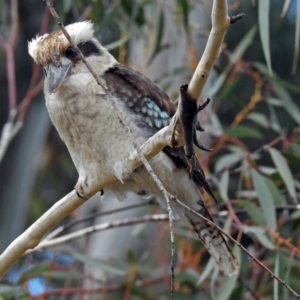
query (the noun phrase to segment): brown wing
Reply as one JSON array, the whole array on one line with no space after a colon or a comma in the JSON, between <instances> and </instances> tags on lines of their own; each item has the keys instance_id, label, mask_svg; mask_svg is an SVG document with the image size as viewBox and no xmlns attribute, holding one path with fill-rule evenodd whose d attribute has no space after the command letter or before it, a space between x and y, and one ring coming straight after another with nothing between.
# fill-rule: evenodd
<instances>
[{"instance_id":1,"label":"brown wing","mask_svg":"<svg viewBox=\"0 0 300 300\"><path fill-rule=\"evenodd\" d=\"M154 132L168 125L176 111L176 107L174 104L169 98L167 94L149 79L140 73L120 64L116 64L115 67L109 69L104 75L106 81L112 92L124 102L128 108L128 109L137 114L144 117L143 119L146 126L152 128Z\"/></svg>"}]
</instances>

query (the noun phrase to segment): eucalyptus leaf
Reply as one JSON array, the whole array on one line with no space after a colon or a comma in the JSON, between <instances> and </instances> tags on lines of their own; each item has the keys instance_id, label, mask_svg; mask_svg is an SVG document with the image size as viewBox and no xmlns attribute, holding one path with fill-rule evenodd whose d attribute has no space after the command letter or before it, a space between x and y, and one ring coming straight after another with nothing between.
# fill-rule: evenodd
<instances>
[{"instance_id":1,"label":"eucalyptus leaf","mask_svg":"<svg viewBox=\"0 0 300 300\"><path fill-rule=\"evenodd\" d=\"M261 113L254 112L247 114L247 119L251 120L252 121L258 125L259 125L264 128L268 129L270 125L269 121L265 115Z\"/></svg>"},{"instance_id":2,"label":"eucalyptus leaf","mask_svg":"<svg viewBox=\"0 0 300 300\"><path fill-rule=\"evenodd\" d=\"M285 0L284 4L280 17L283 18L284 18L290 6L291 0Z\"/></svg>"},{"instance_id":3,"label":"eucalyptus leaf","mask_svg":"<svg viewBox=\"0 0 300 300\"><path fill-rule=\"evenodd\" d=\"M289 146L292 152L296 153L294 154L300 157L300 145L298 144L297 144L293 143L295 144L290 144L290 146Z\"/></svg>"},{"instance_id":4,"label":"eucalyptus leaf","mask_svg":"<svg viewBox=\"0 0 300 300\"><path fill-rule=\"evenodd\" d=\"M222 284L215 298L217 300L225 300L230 299L230 295L231 295L236 285L237 280L239 276L239 270L238 273L234 275L224 277ZM239 247L235 246L233 250L234 253L238 260L239 261L241 261L241 250Z\"/></svg>"},{"instance_id":5,"label":"eucalyptus leaf","mask_svg":"<svg viewBox=\"0 0 300 300\"><path fill-rule=\"evenodd\" d=\"M281 153L277 150L274 148L270 148L269 152L277 169L281 176L282 180L283 180L290 195L293 199L295 203L297 203L296 196L295 186L293 177L290 169L285 159Z\"/></svg>"},{"instance_id":6,"label":"eucalyptus leaf","mask_svg":"<svg viewBox=\"0 0 300 300\"><path fill-rule=\"evenodd\" d=\"M43 261L39 263L25 271L21 276L19 280L19 283L22 283L26 281L31 278L38 276L45 272L47 272L50 268L51 263L48 261Z\"/></svg>"},{"instance_id":7,"label":"eucalyptus leaf","mask_svg":"<svg viewBox=\"0 0 300 300\"><path fill-rule=\"evenodd\" d=\"M93 267L97 269L100 269L109 273L120 276L123 276L127 274L127 270L122 270L119 264L117 265L120 267L116 267L114 262L113 261L114 265L110 264L107 262L100 259L91 258L79 253L74 252L73 255L75 259L88 265Z\"/></svg>"},{"instance_id":8,"label":"eucalyptus leaf","mask_svg":"<svg viewBox=\"0 0 300 300\"><path fill-rule=\"evenodd\" d=\"M156 40L155 44L154 49L150 58L148 62L148 64L152 64L151 63L158 53L170 46L167 44L162 44L164 30L165 26L164 11L161 10L159 17L158 28L157 33Z\"/></svg>"},{"instance_id":9,"label":"eucalyptus leaf","mask_svg":"<svg viewBox=\"0 0 300 300\"><path fill-rule=\"evenodd\" d=\"M268 238L264 229L259 227L253 226L245 226L243 229L244 232L254 234L261 244L265 247L270 250L275 250L276 248L272 241Z\"/></svg>"},{"instance_id":10,"label":"eucalyptus leaf","mask_svg":"<svg viewBox=\"0 0 300 300\"><path fill-rule=\"evenodd\" d=\"M267 184L269 190L272 195L272 198L275 205L282 205L283 203L283 198L278 188L274 182L270 179L269 178L265 178L265 180Z\"/></svg>"},{"instance_id":11,"label":"eucalyptus leaf","mask_svg":"<svg viewBox=\"0 0 300 300\"><path fill-rule=\"evenodd\" d=\"M259 22L259 28L260 36L264 54L268 68L268 70L271 77L272 75L271 57L270 50L270 42L269 31L270 33L269 26L269 16L270 4L270 0L262 0L258 1L258 8L259 18L258 16Z\"/></svg>"},{"instance_id":12,"label":"eucalyptus leaf","mask_svg":"<svg viewBox=\"0 0 300 300\"><path fill-rule=\"evenodd\" d=\"M219 158L215 165L215 172L219 172L225 168L228 167L241 160L242 156L234 153L235 154L227 154L223 155L220 159Z\"/></svg>"},{"instance_id":13,"label":"eucalyptus leaf","mask_svg":"<svg viewBox=\"0 0 300 300\"><path fill-rule=\"evenodd\" d=\"M206 279L208 279L211 275L213 271L214 270L218 267L217 266L215 262L212 257L211 257L206 264L206 265L196 285L196 286L200 286L202 282Z\"/></svg>"},{"instance_id":14,"label":"eucalyptus leaf","mask_svg":"<svg viewBox=\"0 0 300 300\"><path fill-rule=\"evenodd\" d=\"M257 31L257 26L253 26L246 34L243 38L238 44L233 52L230 57L231 63L235 64L244 54L245 52L248 48L253 42L253 40Z\"/></svg>"},{"instance_id":15,"label":"eucalyptus leaf","mask_svg":"<svg viewBox=\"0 0 300 300\"><path fill-rule=\"evenodd\" d=\"M256 170L252 169L251 172L252 179L254 184L254 187L257 193L259 201L263 210L264 218L265 216L266 223L270 229L274 232L276 231L277 224L276 223L276 213L273 198L272 200L272 195L266 182L265 177L259 174Z\"/></svg>"},{"instance_id":16,"label":"eucalyptus leaf","mask_svg":"<svg viewBox=\"0 0 300 300\"><path fill-rule=\"evenodd\" d=\"M259 207L252 202L245 200L240 200L239 203L240 206L242 206L250 217L253 222L257 225L261 225L265 224L264 219L264 217Z\"/></svg>"},{"instance_id":17,"label":"eucalyptus leaf","mask_svg":"<svg viewBox=\"0 0 300 300\"><path fill-rule=\"evenodd\" d=\"M228 74L224 71L216 78L212 84L210 89L207 94L208 94L209 97L212 97L216 95L219 90L220 90L224 83L226 79L227 75Z\"/></svg>"},{"instance_id":18,"label":"eucalyptus leaf","mask_svg":"<svg viewBox=\"0 0 300 300\"><path fill-rule=\"evenodd\" d=\"M299 206L298 210L294 211L291 216L292 221L293 220L300 219L300 205L297 206Z\"/></svg>"},{"instance_id":19,"label":"eucalyptus leaf","mask_svg":"<svg viewBox=\"0 0 300 300\"><path fill-rule=\"evenodd\" d=\"M222 174L220 181L220 194L225 203L229 201L228 195L229 177L229 171L227 170L225 170Z\"/></svg>"},{"instance_id":20,"label":"eucalyptus leaf","mask_svg":"<svg viewBox=\"0 0 300 300\"><path fill-rule=\"evenodd\" d=\"M235 137L246 138L262 138L262 134L258 131L254 129L244 126L239 125L241 126L232 127L225 131L225 134L229 136Z\"/></svg>"},{"instance_id":21,"label":"eucalyptus leaf","mask_svg":"<svg viewBox=\"0 0 300 300\"><path fill-rule=\"evenodd\" d=\"M189 18L189 2L186 0L177 0L177 4L181 9L182 14L185 28L187 29L188 28Z\"/></svg>"},{"instance_id":22,"label":"eucalyptus leaf","mask_svg":"<svg viewBox=\"0 0 300 300\"><path fill-rule=\"evenodd\" d=\"M295 74L297 70L297 66L299 54L299 50L300 32L300 1L297 1L296 4L297 5L296 12L295 35L295 41L294 46L295 48L294 53L292 70L292 74Z\"/></svg>"},{"instance_id":23,"label":"eucalyptus leaf","mask_svg":"<svg viewBox=\"0 0 300 300\"><path fill-rule=\"evenodd\" d=\"M86 278L85 275L86 274L65 271L51 270L47 270L49 271L45 271L40 274L52 279L56 279L71 280L82 280Z\"/></svg>"},{"instance_id":24,"label":"eucalyptus leaf","mask_svg":"<svg viewBox=\"0 0 300 300\"><path fill-rule=\"evenodd\" d=\"M274 88L277 94L280 99L277 99L277 104L285 108L285 109L295 121L299 124L300 124L300 111L298 107L292 100L290 95L284 87L275 80L271 79L270 78L270 82ZM271 100L274 104L274 100L275 99Z\"/></svg>"}]
</instances>

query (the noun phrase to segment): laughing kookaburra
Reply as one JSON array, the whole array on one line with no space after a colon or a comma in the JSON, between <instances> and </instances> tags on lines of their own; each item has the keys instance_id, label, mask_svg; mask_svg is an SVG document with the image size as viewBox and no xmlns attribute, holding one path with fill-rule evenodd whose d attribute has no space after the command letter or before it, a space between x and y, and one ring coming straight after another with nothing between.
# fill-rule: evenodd
<instances>
[{"instance_id":1,"label":"laughing kookaburra","mask_svg":"<svg viewBox=\"0 0 300 300\"><path fill-rule=\"evenodd\" d=\"M110 191L120 195L130 191L144 191L156 195L163 206L165 202L162 194L143 166L131 172L128 158L134 151L134 147L125 129L118 119L104 90L99 86L94 78L68 41L63 32L59 30L36 38L29 42L29 52L35 62L43 67L45 78L44 89L46 104L51 120L68 149L79 174L79 178L75 188L79 196L84 197L90 196L90 186L105 186L104 191ZM169 124L176 108L165 92L143 75L117 62L113 56L104 48L94 36L93 24L88 21L71 24L65 28L104 84L109 90L124 118L140 145L161 128ZM204 204L201 192L204 188L209 195L213 196L212 191L197 160L191 180L187 171L188 162L185 156L183 148L173 148L167 147L150 161L151 166L167 190L176 196L187 205L206 217L212 220ZM237 260L228 246L221 232L206 222L172 203L172 212L190 223L205 246L224 273L230 275L234 274L238 268Z\"/></svg>"}]
</instances>

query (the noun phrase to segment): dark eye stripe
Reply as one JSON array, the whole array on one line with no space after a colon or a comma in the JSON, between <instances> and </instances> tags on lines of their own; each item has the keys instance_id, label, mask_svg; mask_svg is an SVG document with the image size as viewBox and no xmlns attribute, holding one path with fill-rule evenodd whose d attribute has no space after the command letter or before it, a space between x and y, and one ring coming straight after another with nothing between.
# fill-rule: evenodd
<instances>
[{"instance_id":1,"label":"dark eye stripe","mask_svg":"<svg viewBox=\"0 0 300 300\"><path fill-rule=\"evenodd\" d=\"M85 57L87 57L93 55L97 55L97 56L101 55L101 51L97 48L93 41L89 41L85 43L80 43L78 46Z\"/></svg>"}]
</instances>

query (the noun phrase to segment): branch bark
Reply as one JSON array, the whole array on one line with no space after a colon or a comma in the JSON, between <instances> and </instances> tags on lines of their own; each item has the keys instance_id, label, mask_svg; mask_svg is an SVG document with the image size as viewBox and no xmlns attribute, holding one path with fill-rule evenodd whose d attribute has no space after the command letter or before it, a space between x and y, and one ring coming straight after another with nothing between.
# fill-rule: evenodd
<instances>
[{"instance_id":1,"label":"branch bark","mask_svg":"<svg viewBox=\"0 0 300 300\"><path fill-rule=\"evenodd\" d=\"M37 246L44 235L60 221L86 201L77 197L75 190L67 195L56 203L53 207L44 214L21 235L9 245L0 257L0 279L12 265L19 258L28 250ZM189 86L188 92L196 99L201 95L204 85L215 61L219 54L222 41L225 33L230 24L230 19L227 15L227 0L214 0L212 12L212 29L205 50L193 77ZM174 123L173 121L169 126L162 129L152 137L139 149L134 153L130 159L132 163L132 170L143 164L147 167L148 163L146 159L150 159L162 150L167 145L171 146L172 135ZM175 138L178 145L184 145L184 138L180 130L175 130ZM102 183L102 186L97 186L93 187L93 192L88 196L90 197L100 190L105 188L106 184ZM171 195L163 188L166 199L172 199ZM149 172L155 177L153 172L150 168Z\"/></svg>"},{"instance_id":2,"label":"branch bark","mask_svg":"<svg viewBox=\"0 0 300 300\"><path fill-rule=\"evenodd\" d=\"M44 240L37 246L32 250L26 252L29 253L39 250L55 246L86 235L92 234L92 233L109 229L114 228L132 225L149 222L155 222L168 221L170 217L166 214L157 214L153 215L146 215L142 217L138 217L130 219L126 219L94 225L94 226L87 227L77 231L64 235L60 237Z\"/></svg>"}]
</instances>

